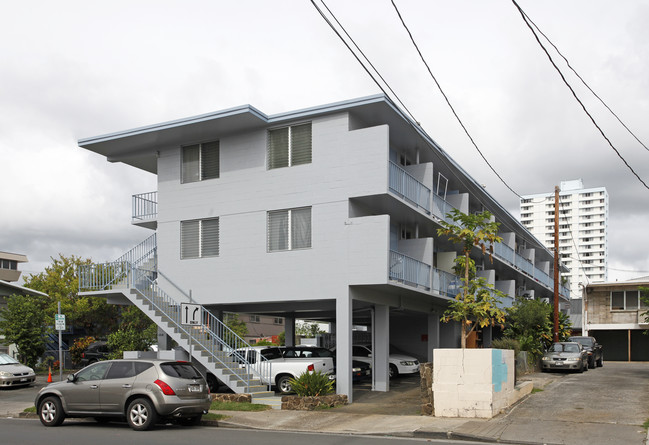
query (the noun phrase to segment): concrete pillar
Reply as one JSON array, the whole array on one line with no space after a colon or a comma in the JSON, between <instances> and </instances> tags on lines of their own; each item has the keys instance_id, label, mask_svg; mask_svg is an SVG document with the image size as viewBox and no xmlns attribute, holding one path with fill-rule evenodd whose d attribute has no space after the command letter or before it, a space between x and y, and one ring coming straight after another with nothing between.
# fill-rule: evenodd
<instances>
[{"instance_id":1,"label":"concrete pillar","mask_svg":"<svg viewBox=\"0 0 649 445\"><path fill-rule=\"evenodd\" d=\"M373 364L372 368L373 380L373 390L378 391L389 391L389 340L390 336L389 327L389 307L386 305L376 305L374 313L373 351L372 352Z\"/></svg>"},{"instance_id":2,"label":"concrete pillar","mask_svg":"<svg viewBox=\"0 0 649 445\"><path fill-rule=\"evenodd\" d=\"M290 315L285 317L285 346L295 346L295 319L294 315Z\"/></svg>"},{"instance_id":3,"label":"concrete pillar","mask_svg":"<svg viewBox=\"0 0 649 445\"><path fill-rule=\"evenodd\" d=\"M171 348L171 344L172 340L170 336L165 333L166 332L159 327L158 326L157 333L157 338L158 350L170 350Z\"/></svg>"},{"instance_id":4,"label":"concrete pillar","mask_svg":"<svg viewBox=\"0 0 649 445\"><path fill-rule=\"evenodd\" d=\"M427 362L432 362L433 358L433 350L440 347L440 315L434 312L429 314L428 315L428 335L427 358Z\"/></svg>"},{"instance_id":5,"label":"concrete pillar","mask_svg":"<svg viewBox=\"0 0 649 445\"><path fill-rule=\"evenodd\" d=\"M339 394L346 394L350 403L352 402L353 390L351 377L352 371L352 326L353 316L351 295L346 295L336 298L336 383L336 392Z\"/></svg>"}]
</instances>

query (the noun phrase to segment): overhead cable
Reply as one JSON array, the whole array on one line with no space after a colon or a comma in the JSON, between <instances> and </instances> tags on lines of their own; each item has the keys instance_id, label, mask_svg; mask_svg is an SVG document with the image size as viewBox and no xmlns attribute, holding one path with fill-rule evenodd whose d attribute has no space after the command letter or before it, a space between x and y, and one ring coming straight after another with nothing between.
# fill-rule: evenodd
<instances>
[{"instance_id":1,"label":"overhead cable","mask_svg":"<svg viewBox=\"0 0 649 445\"><path fill-rule=\"evenodd\" d=\"M524 12L517 3L516 0L512 0L513 3L519 11L523 20L534 36L537 42L545 53L550 62L558 73L565 84L570 90L573 96L578 103L605 140L632 173L643 185L643 186L649 190L649 187L628 163L609 139L579 98L576 93L554 61L552 57L540 40L534 29L527 20L526 16Z\"/></svg>"}]
</instances>

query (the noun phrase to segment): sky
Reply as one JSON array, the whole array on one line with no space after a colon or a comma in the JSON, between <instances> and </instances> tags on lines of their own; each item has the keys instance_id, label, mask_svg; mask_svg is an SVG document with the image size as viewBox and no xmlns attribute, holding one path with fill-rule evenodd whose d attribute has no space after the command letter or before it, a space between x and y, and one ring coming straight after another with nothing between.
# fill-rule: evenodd
<instances>
[{"instance_id":1,"label":"sky","mask_svg":"<svg viewBox=\"0 0 649 445\"><path fill-rule=\"evenodd\" d=\"M113 1L108 2L28 0L3 4L0 29L0 251L25 254L30 262L19 265L24 274L38 274L59 255L73 255L99 262L114 260L150 235L150 230L130 225L132 195L156 190L156 176L78 148L79 139L249 104L270 115L382 92L318 13L309 0ZM644 235L649 214L649 190L627 168L585 114L546 57L510 0L394 0L438 82L481 151L508 185L519 195L551 192L560 181L581 178L585 187L606 187L609 194L609 281L649 275L649 242ZM645 145L649 146L649 0L544 0L518 0L519 5L569 60L582 77ZM325 0L327 5L430 136L514 216L519 217L519 199L487 167L453 115L416 52L390 0ZM649 154L559 62L566 77L611 142L642 180L649 185Z\"/></svg>"}]
</instances>

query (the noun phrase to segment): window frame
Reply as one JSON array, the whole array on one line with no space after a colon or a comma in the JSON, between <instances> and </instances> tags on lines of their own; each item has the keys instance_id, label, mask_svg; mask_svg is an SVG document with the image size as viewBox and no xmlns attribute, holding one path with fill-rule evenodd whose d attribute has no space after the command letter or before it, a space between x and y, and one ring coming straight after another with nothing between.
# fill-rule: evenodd
<instances>
[{"instance_id":1,"label":"window frame","mask_svg":"<svg viewBox=\"0 0 649 445\"><path fill-rule=\"evenodd\" d=\"M305 121L283 126L270 128L267 131L267 145L266 166L267 170L274 170L276 169L311 164L313 157L313 132L312 121ZM296 162L294 158L294 153L293 146L295 141L293 135L294 128L306 126L309 125L309 138L308 161L304 162ZM273 132L279 132L284 130L287 130L286 140L287 140L285 149L281 147L282 155L284 151L286 151L286 165L279 161L282 165L274 165L279 162L273 159L273 156L278 157L279 149L276 154L271 145L273 140L272 135Z\"/></svg>"},{"instance_id":2,"label":"window frame","mask_svg":"<svg viewBox=\"0 0 649 445\"><path fill-rule=\"evenodd\" d=\"M636 290L616 290L610 291L610 311L632 311L645 310L646 306L641 300L640 296L640 292L637 288ZM613 302L613 298L615 293L622 294L623 302L623 308L618 305L614 307ZM635 298L635 306L629 306L628 301L629 298ZM630 294L636 294L634 295L628 295Z\"/></svg>"},{"instance_id":3,"label":"window frame","mask_svg":"<svg viewBox=\"0 0 649 445\"><path fill-rule=\"evenodd\" d=\"M209 141L181 146L181 169L180 180L181 184L186 184L200 182L213 179L220 179L220 140L215 140L213 141ZM196 147L198 148L198 158L196 168L197 172L191 172L191 178L186 178L190 175L187 173L188 168L185 163L186 151ZM205 160L208 156L206 152L213 147L209 147L210 144L216 144L215 150L216 152L215 172L211 172L211 174L206 174L205 168L209 167L205 165ZM193 175L197 177L197 179L193 179Z\"/></svg>"},{"instance_id":4,"label":"window frame","mask_svg":"<svg viewBox=\"0 0 649 445\"><path fill-rule=\"evenodd\" d=\"M180 221L180 259L185 260L220 257L220 217L215 217L213 218L206 218ZM186 237L193 236L192 232L185 234L184 229L186 223L188 228L190 223L195 223L198 222L197 240L187 240L196 243L197 255L186 256L185 249L185 241ZM216 233L211 235L215 237L215 241L210 241L210 238L206 238L205 235L206 229L204 228L205 222L210 222L212 221L216 221ZM215 254L205 254L204 251L212 251L215 249Z\"/></svg>"},{"instance_id":5,"label":"window frame","mask_svg":"<svg viewBox=\"0 0 649 445\"><path fill-rule=\"evenodd\" d=\"M266 220L267 243L266 241L267 253L281 252L308 249L312 249L313 233L313 229L312 206L306 206L287 209L282 209L267 211ZM309 210L308 225L308 241L307 245L295 247L295 221L292 214L296 211L308 210ZM283 215L286 211L286 229L285 233L279 233L275 234L271 229L275 224L282 224L282 221L271 223L271 218L276 215ZM285 245L279 238L279 234L285 237L285 244L286 248L281 248ZM278 240L273 240L272 235L278 235ZM277 248L274 246L282 244ZM278 229L282 230L282 226Z\"/></svg>"}]
</instances>

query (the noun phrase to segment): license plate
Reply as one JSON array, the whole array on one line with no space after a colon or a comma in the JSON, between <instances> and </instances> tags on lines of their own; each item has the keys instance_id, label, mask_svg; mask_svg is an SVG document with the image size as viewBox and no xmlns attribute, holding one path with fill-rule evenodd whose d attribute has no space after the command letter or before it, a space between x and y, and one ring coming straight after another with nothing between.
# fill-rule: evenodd
<instances>
[{"instance_id":1,"label":"license plate","mask_svg":"<svg viewBox=\"0 0 649 445\"><path fill-rule=\"evenodd\" d=\"M563 364L563 362L558 361L554 363L556 364L554 365L558 366L562 366Z\"/></svg>"},{"instance_id":2,"label":"license plate","mask_svg":"<svg viewBox=\"0 0 649 445\"><path fill-rule=\"evenodd\" d=\"M189 385L188 388L189 392L200 392L201 390L201 385Z\"/></svg>"}]
</instances>

